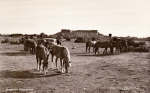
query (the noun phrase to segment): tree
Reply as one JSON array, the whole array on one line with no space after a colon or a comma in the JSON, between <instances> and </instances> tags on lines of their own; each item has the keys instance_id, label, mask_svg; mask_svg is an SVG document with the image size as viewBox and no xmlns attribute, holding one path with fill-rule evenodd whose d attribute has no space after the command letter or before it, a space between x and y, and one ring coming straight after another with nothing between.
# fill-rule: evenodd
<instances>
[{"instance_id":1,"label":"tree","mask_svg":"<svg viewBox=\"0 0 150 93\"><path fill-rule=\"evenodd\" d=\"M43 38L47 37L47 34L46 34L42 32L41 34L40 32L40 37Z\"/></svg>"}]
</instances>

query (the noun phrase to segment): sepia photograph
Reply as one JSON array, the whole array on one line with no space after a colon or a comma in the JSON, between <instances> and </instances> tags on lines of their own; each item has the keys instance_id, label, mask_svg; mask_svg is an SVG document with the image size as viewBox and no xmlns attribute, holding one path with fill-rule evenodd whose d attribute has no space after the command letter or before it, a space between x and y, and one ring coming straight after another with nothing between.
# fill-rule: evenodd
<instances>
[{"instance_id":1,"label":"sepia photograph","mask_svg":"<svg viewBox=\"0 0 150 93\"><path fill-rule=\"evenodd\" d=\"M150 93L150 0L0 0L0 93Z\"/></svg>"}]
</instances>

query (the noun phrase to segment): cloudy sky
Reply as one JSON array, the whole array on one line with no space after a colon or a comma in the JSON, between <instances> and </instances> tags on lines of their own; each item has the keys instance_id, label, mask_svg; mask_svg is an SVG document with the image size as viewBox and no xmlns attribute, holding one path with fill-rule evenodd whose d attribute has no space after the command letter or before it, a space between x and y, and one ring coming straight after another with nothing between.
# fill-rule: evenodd
<instances>
[{"instance_id":1,"label":"cloudy sky","mask_svg":"<svg viewBox=\"0 0 150 93\"><path fill-rule=\"evenodd\" d=\"M150 0L0 0L0 33L26 33L31 34L35 33L37 34L43 32L47 34L53 34L60 31L62 29L74 29L72 30L81 29L96 29L101 33L106 35L110 33L111 33L116 36L134 36L143 37L150 36Z\"/></svg>"}]
</instances>

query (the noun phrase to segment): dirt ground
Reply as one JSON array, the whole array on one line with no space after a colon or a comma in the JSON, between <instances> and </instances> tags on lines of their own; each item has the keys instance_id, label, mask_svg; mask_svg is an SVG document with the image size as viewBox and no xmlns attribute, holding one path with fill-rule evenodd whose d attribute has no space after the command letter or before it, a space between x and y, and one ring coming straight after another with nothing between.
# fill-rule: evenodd
<instances>
[{"instance_id":1,"label":"dirt ground","mask_svg":"<svg viewBox=\"0 0 150 93\"><path fill-rule=\"evenodd\" d=\"M150 89L150 53L148 52L144 53L134 52L122 53L118 55L108 55L110 56L95 55L92 53L86 53L85 50L85 44L80 44L82 43L77 44L70 42L63 42L63 45L68 47L71 53L72 67L68 70L71 71L67 74L61 74L57 72L54 68L54 64L51 62L51 58L49 58L49 71L47 75L46 76L36 70L36 62L35 55L33 55L23 51L23 45L0 44L0 89L1 91L5 91L5 89L12 88L20 88L33 89L38 93L122 93L124 92L120 92L121 90L128 91L134 91L131 93L149 93ZM77 47L76 48L72 49L73 46ZM139 92L139 91L143 91L144 92ZM129 93L130 92L126 92L124 93Z\"/></svg>"}]
</instances>

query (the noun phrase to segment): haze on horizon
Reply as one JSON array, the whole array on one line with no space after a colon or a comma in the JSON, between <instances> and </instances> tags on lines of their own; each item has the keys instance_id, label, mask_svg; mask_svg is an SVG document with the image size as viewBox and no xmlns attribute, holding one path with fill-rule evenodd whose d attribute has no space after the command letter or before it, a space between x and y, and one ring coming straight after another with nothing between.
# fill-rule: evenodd
<instances>
[{"instance_id":1,"label":"haze on horizon","mask_svg":"<svg viewBox=\"0 0 150 93\"><path fill-rule=\"evenodd\" d=\"M38 34L42 32L43 32L47 34L53 34L58 32L62 29L67 29L76 30L80 29L87 30L89 29L94 30L92 29L97 30L102 34L107 35L111 33L115 36L128 36L145 37L149 37L150 35L150 0L0 0L0 33L5 34L17 33L30 34Z\"/></svg>"}]
</instances>

